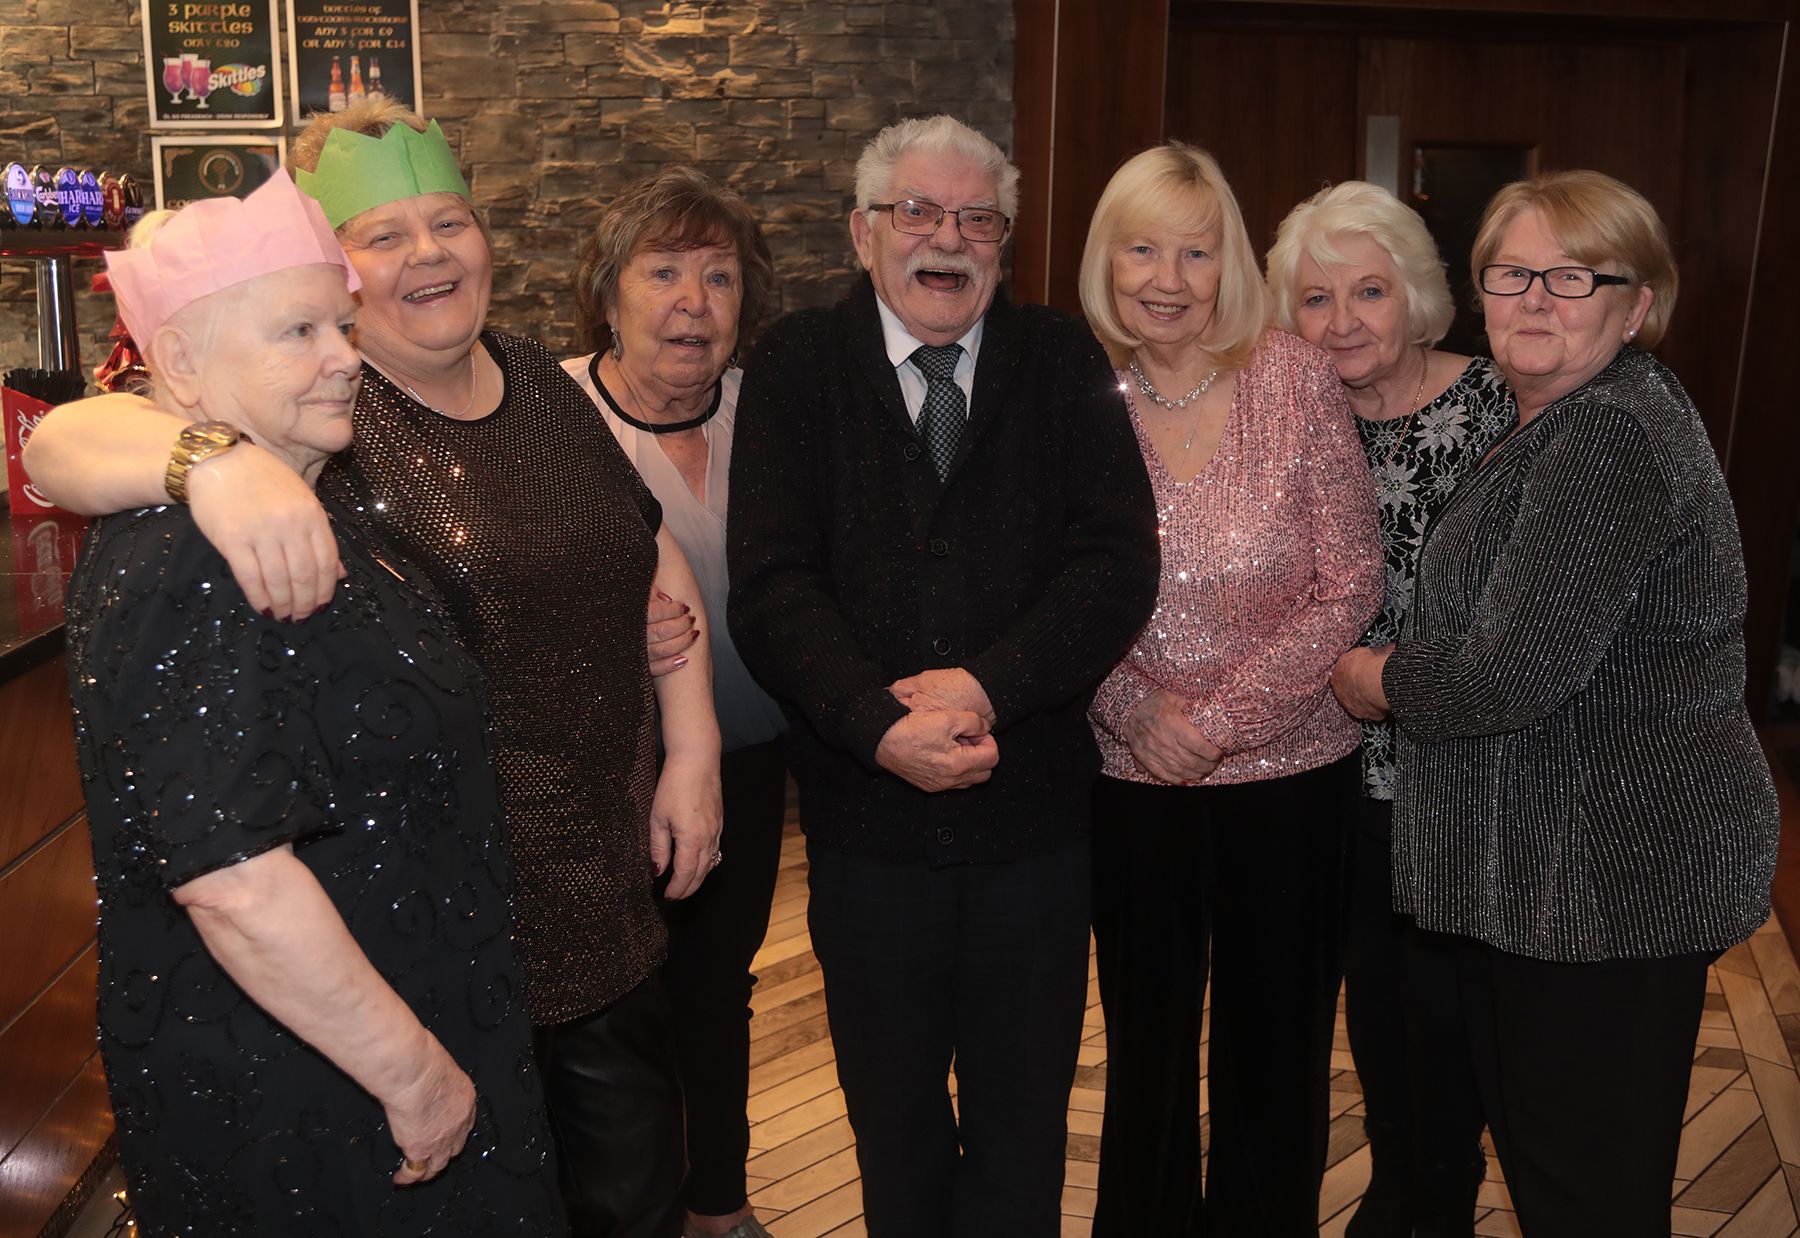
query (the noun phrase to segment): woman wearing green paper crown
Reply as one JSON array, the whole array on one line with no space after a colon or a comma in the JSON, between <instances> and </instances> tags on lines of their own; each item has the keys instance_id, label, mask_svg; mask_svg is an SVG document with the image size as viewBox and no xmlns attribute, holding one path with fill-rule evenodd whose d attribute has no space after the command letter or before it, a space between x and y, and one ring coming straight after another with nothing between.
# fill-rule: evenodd
<instances>
[{"instance_id":1,"label":"woman wearing green paper crown","mask_svg":"<svg viewBox=\"0 0 1800 1238\"><path fill-rule=\"evenodd\" d=\"M491 284L491 248L441 130L384 99L314 120L292 151L300 187L320 203L361 280L355 342L364 360L353 447L327 465L317 487L398 545L440 591L490 687L489 727L514 873L513 903L524 991L531 1022L575 1234L662 1238L681 1228L682 1126L667 1003L654 977L667 947L651 884L670 868L669 898L688 896L719 861L719 736L711 705L708 647L687 618L675 623L677 650L646 648L644 612L654 593L699 601L700 592L651 495L581 391L537 342L483 330ZM223 553L253 606L300 621L328 599L339 571L335 540L313 494L259 448L242 440L191 464L186 490L197 526ZM38 427L30 462L33 476L59 504L93 514L166 502L163 476L183 423L132 397L109 396L56 410ZM655 720L659 706L665 760L657 776ZM662 654L669 672L651 679L650 655Z\"/></svg>"}]
</instances>

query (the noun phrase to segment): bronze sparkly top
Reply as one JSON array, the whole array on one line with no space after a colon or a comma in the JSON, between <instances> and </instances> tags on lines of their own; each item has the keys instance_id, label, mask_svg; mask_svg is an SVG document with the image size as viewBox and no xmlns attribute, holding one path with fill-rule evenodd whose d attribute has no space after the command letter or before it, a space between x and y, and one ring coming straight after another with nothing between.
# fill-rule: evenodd
<instances>
[{"instance_id":1,"label":"bronze sparkly top","mask_svg":"<svg viewBox=\"0 0 1800 1238\"><path fill-rule=\"evenodd\" d=\"M505 394L496 412L472 422L450 419L424 408L367 365L355 414L355 443L325 471L319 487L379 526L437 586L486 679L490 700L489 734L513 865L518 952L534 1023L555 1023L591 1013L634 987L658 968L666 951L666 935L652 896L647 821L655 782L653 704L645 651L644 614L656 565L661 510L581 391L536 341L489 332L482 339L505 376Z\"/></svg>"}]
</instances>

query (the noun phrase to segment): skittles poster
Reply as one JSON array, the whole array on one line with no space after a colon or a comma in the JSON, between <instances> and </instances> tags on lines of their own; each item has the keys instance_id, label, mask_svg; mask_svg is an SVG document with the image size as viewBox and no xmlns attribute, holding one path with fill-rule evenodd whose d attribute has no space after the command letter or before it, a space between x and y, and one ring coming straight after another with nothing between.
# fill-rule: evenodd
<instances>
[{"instance_id":1,"label":"skittles poster","mask_svg":"<svg viewBox=\"0 0 1800 1238\"><path fill-rule=\"evenodd\" d=\"M277 128L282 124L282 87L274 0L141 0L152 129Z\"/></svg>"}]
</instances>

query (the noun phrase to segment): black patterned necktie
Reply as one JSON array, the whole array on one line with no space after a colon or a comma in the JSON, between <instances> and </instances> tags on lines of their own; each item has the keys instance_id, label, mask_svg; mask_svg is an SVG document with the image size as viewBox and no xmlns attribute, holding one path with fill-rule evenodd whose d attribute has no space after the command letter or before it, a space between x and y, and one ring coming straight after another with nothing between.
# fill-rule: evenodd
<instances>
[{"instance_id":1,"label":"black patterned necktie","mask_svg":"<svg viewBox=\"0 0 1800 1238\"><path fill-rule=\"evenodd\" d=\"M927 378L927 388L917 425L940 481L946 477L957 447L966 417L966 404L963 392L952 377L963 350L959 343L943 346L920 346L909 358Z\"/></svg>"}]
</instances>

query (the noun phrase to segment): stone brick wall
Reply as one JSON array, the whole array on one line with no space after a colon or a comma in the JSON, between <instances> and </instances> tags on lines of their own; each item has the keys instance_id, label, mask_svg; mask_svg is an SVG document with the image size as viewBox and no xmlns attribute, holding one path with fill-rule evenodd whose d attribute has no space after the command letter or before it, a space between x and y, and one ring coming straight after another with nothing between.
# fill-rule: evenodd
<instances>
[{"instance_id":1,"label":"stone brick wall","mask_svg":"<svg viewBox=\"0 0 1800 1238\"><path fill-rule=\"evenodd\" d=\"M688 162L737 186L759 211L777 260L777 310L834 301L855 271L846 225L854 157L874 130L902 116L950 110L1012 149L1012 0L871 4L832 0L723 0L661 4L638 0L420 0L426 114L440 118L493 225L497 256L491 323L501 329L539 336L558 355L576 349L568 285L581 240L610 196L631 179L674 161ZM136 171L149 184L150 154L138 6L133 0L0 0L0 158ZM0 265L0 369L35 363L34 286L29 264ZM106 298L79 293L85 367L101 360L112 313ZM75 278L84 287L96 264L80 263Z\"/></svg>"},{"instance_id":2,"label":"stone brick wall","mask_svg":"<svg viewBox=\"0 0 1800 1238\"><path fill-rule=\"evenodd\" d=\"M54 168L69 163L140 175L149 191L151 166L141 32L136 4L123 0L0 0L0 162L44 163ZM37 362L34 265L28 262L0 260L0 371ZM81 361L89 371L111 351L105 335L114 322L110 297L86 292L88 281L101 267L98 260L74 263L78 322L82 329Z\"/></svg>"}]
</instances>

